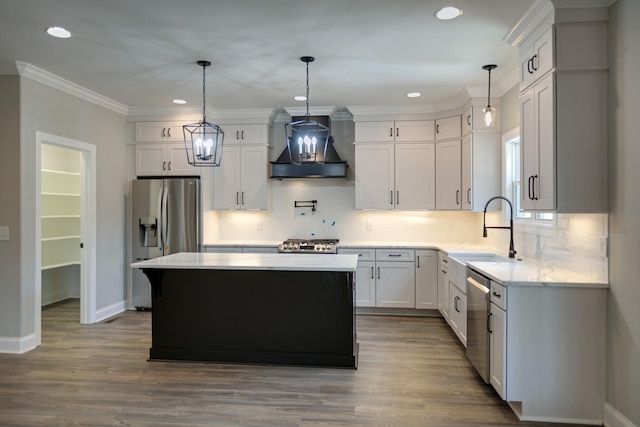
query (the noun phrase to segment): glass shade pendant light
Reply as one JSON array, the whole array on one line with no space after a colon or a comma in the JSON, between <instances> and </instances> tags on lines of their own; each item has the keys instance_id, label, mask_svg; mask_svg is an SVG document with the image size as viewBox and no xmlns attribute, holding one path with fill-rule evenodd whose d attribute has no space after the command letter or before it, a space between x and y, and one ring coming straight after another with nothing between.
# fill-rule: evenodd
<instances>
[{"instance_id":1,"label":"glass shade pendant light","mask_svg":"<svg viewBox=\"0 0 640 427\"><path fill-rule=\"evenodd\" d=\"M306 64L306 114L304 119L295 121L285 124L285 129L287 141L287 148L291 163L300 165L302 163L324 163L328 143L330 135L330 129L322 124L311 120L309 112L309 63L316 59L310 56L304 56L299 59ZM323 155L317 155L320 149Z\"/></svg>"},{"instance_id":2,"label":"glass shade pendant light","mask_svg":"<svg viewBox=\"0 0 640 427\"><path fill-rule=\"evenodd\" d=\"M201 66L203 70L203 118L201 122L184 125L183 128L184 140L188 163L194 166L203 166L216 167L220 166L224 136L222 129L217 125L206 122L206 96L205 73L206 67L210 66L212 62L201 60L196 63Z\"/></svg>"},{"instance_id":3,"label":"glass shade pendant light","mask_svg":"<svg viewBox=\"0 0 640 427\"><path fill-rule=\"evenodd\" d=\"M488 96L487 107L483 108L482 115L483 121L486 127L492 126L495 120L496 112L495 108L490 106L490 99L491 77L491 71L498 66L494 64L490 64L482 67L485 70L487 70L489 75L488 80Z\"/></svg>"}]
</instances>

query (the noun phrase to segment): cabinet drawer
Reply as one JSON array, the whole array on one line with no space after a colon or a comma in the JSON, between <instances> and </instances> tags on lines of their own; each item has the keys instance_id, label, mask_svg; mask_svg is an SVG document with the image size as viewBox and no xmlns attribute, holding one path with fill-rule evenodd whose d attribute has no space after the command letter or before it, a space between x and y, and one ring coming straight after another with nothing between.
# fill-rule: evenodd
<instances>
[{"instance_id":1,"label":"cabinet drawer","mask_svg":"<svg viewBox=\"0 0 640 427\"><path fill-rule=\"evenodd\" d=\"M491 281L490 288L490 298L491 302L495 304L504 310L506 310L506 304L507 288L497 282Z\"/></svg>"},{"instance_id":2,"label":"cabinet drawer","mask_svg":"<svg viewBox=\"0 0 640 427\"><path fill-rule=\"evenodd\" d=\"M415 251L412 249L376 249L375 252L375 259L378 261L414 261L415 255Z\"/></svg>"},{"instance_id":3,"label":"cabinet drawer","mask_svg":"<svg viewBox=\"0 0 640 427\"><path fill-rule=\"evenodd\" d=\"M369 248L338 248L338 254L354 254L358 255L358 261L375 261L376 257L375 256L375 249Z\"/></svg>"}]
</instances>

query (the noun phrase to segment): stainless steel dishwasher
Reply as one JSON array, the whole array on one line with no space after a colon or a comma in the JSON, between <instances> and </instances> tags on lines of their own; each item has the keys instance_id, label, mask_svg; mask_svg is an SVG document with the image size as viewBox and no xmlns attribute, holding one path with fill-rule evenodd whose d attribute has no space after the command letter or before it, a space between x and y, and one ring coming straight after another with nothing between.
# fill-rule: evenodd
<instances>
[{"instance_id":1,"label":"stainless steel dishwasher","mask_svg":"<svg viewBox=\"0 0 640 427\"><path fill-rule=\"evenodd\" d=\"M488 323L488 319L490 310L490 280L468 266L467 271L467 348L466 353L467 357L485 382L489 384L490 354L490 332Z\"/></svg>"}]
</instances>

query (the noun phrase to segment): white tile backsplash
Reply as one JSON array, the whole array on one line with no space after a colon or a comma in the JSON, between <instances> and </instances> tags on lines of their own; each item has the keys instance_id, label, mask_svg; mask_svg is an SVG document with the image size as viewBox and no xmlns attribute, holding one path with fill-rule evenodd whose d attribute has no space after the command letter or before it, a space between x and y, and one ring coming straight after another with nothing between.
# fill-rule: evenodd
<instances>
[{"instance_id":1,"label":"white tile backsplash","mask_svg":"<svg viewBox=\"0 0 640 427\"><path fill-rule=\"evenodd\" d=\"M239 241L264 242L279 242L287 238L337 238L344 242L414 242L418 243L488 245L501 255L508 255L509 230L488 230L488 238L482 239L482 213L447 211L366 211L354 209L354 184L353 180L329 179L308 179L304 180L276 180L271 182L271 208L267 211L205 211L204 224L204 244ZM608 239L608 214L558 214L553 222L545 223L523 223L516 221L514 239L518 256L534 259L599 280L608 280L608 260L606 252L600 245ZM294 207L295 201L306 201L317 200L317 210L300 215L303 210ZM498 212L489 212L486 216L488 225L505 225L503 214Z\"/></svg>"}]
</instances>

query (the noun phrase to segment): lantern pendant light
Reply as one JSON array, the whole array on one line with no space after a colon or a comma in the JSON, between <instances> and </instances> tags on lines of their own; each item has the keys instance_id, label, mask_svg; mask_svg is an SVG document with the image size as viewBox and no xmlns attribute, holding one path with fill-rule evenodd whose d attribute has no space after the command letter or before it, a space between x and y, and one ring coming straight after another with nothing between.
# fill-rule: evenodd
<instances>
[{"instance_id":1,"label":"lantern pendant light","mask_svg":"<svg viewBox=\"0 0 640 427\"><path fill-rule=\"evenodd\" d=\"M482 67L485 70L487 70L489 75L488 80L488 97L487 106L482 111L483 121L486 127L491 127L495 121L496 113L496 109L490 106L490 99L491 77L491 71L498 66L494 64L490 64Z\"/></svg>"},{"instance_id":2,"label":"lantern pendant light","mask_svg":"<svg viewBox=\"0 0 640 427\"><path fill-rule=\"evenodd\" d=\"M309 110L309 63L316 59L310 56L304 56L299 59L306 64L306 114L304 119L285 124L285 130L287 141L287 148L291 163L299 165L302 163L324 163L328 143L330 135L330 129L322 124L311 120Z\"/></svg>"},{"instance_id":3,"label":"lantern pendant light","mask_svg":"<svg viewBox=\"0 0 640 427\"><path fill-rule=\"evenodd\" d=\"M224 132L219 126L206 121L206 95L205 72L206 68L210 66L212 62L201 60L196 63L201 66L203 70L203 118L201 122L184 125L183 128L184 140L188 163L196 167L202 166L215 167L220 166L224 136Z\"/></svg>"}]
</instances>

